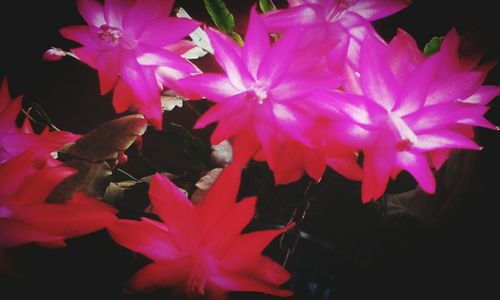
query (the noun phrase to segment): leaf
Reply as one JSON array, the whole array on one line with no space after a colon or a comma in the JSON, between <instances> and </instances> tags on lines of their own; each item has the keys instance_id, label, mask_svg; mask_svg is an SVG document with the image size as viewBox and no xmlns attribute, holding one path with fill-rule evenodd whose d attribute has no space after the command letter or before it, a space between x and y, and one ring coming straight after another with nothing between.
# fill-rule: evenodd
<instances>
[{"instance_id":1,"label":"leaf","mask_svg":"<svg viewBox=\"0 0 500 300\"><path fill-rule=\"evenodd\" d=\"M274 10L276 10L276 7L272 0L259 0L259 6L262 11L262 12L266 12Z\"/></svg>"},{"instance_id":2,"label":"leaf","mask_svg":"<svg viewBox=\"0 0 500 300\"><path fill-rule=\"evenodd\" d=\"M207 11L211 17L217 27L225 33L230 34L234 32L234 25L235 27L234 17L231 13L227 8L225 4L222 0L203 0Z\"/></svg>"},{"instance_id":3,"label":"leaf","mask_svg":"<svg viewBox=\"0 0 500 300\"><path fill-rule=\"evenodd\" d=\"M425 46L423 52L424 56L429 56L439 51L443 38L444 37L433 37Z\"/></svg>"},{"instance_id":4,"label":"leaf","mask_svg":"<svg viewBox=\"0 0 500 300\"><path fill-rule=\"evenodd\" d=\"M72 158L77 158L92 162L100 162L108 160L117 160L118 152L127 150L133 144L137 137L142 135L147 130L147 122L142 115L137 114L126 116L107 122L92 130L86 134L76 142L60 152Z\"/></svg>"},{"instance_id":5,"label":"leaf","mask_svg":"<svg viewBox=\"0 0 500 300\"><path fill-rule=\"evenodd\" d=\"M94 197L101 198L104 196L106 189L110 183L111 171L118 159L118 154L128 149L136 139L144 133L147 127L147 122L141 114L126 116L107 122L92 130L83 136L76 142L68 146L60 151L62 159L65 165L79 171L76 174L67 178L56 187L48 197L47 202L60 203L65 201L70 198L74 193L79 191Z\"/></svg>"},{"instance_id":6,"label":"leaf","mask_svg":"<svg viewBox=\"0 0 500 300\"><path fill-rule=\"evenodd\" d=\"M75 192L82 192L90 196L98 198L102 198L107 188L110 183L111 169L110 165L106 162L91 162L79 159L74 159L69 161L65 161L64 165L73 168L79 172L67 178L63 181L51 192L46 201L50 203L62 203L71 198Z\"/></svg>"},{"instance_id":7,"label":"leaf","mask_svg":"<svg viewBox=\"0 0 500 300\"><path fill-rule=\"evenodd\" d=\"M235 32L232 32L230 35L233 40L237 42L240 46L243 46L244 45L244 41L243 40L239 34Z\"/></svg>"}]
</instances>

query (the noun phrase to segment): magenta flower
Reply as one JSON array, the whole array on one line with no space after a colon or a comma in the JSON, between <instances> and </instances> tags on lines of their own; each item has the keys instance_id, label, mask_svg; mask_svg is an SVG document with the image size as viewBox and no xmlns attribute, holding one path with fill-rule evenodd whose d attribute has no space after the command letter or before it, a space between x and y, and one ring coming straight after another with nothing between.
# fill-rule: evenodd
<instances>
[{"instance_id":1,"label":"magenta flower","mask_svg":"<svg viewBox=\"0 0 500 300\"><path fill-rule=\"evenodd\" d=\"M198 72L197 68L178 54L181 49L186 50L186 45L190 42L181 40L198 27L199 23L189 19L169 17L173 4L173 0L142 0L138 1L116 0L106 0L103 5L94 0L78 0L78 9L89 26L72 26L61 29L61 34L65 37L80 43L84 47L71 49L77 57L90 66L98 71L101 90L103 95L115 88L113 99L113 104L118 114L131 108L139 109L155 127L162 128L162 118L159 79L177 78ZM162 72L161 78L157 78L155 73L159 67L163 67L171 71L171 77Z\"/></svg>"},{"instance_id":2,"label":"magenta flower","mask_svg":"<svg viewBox=\"0 0 500 300\"><path fill-rule=\"evenodd\" d=\"M240 48L236 43L221 33L212 29L207 30L214 52L215 58L226 74L202 74L182 79L179 83L191 99L204 97L216 103L198 121L195 127L199 129L218 120L218 125L211 137L212 144L218 144L224 140L232 139L235 162L244 164L261 149L266 160L273 170L278 167L276 162L280 149L287 140L291 139L308 146L314 144L307 133L315 124L313 103L306 98L314 91L337 88L342 81L337 77L329 74L305 70L304 66L313 67L317 57L299 56L293 51L300 37L300 31L290 31L272 46L269 37L259 16L254 8L251 13L244 47Z\"/></svg>"},{"instance_id":3,"label":"magenta flower","mask_svg":"<svg viewBox=\"0 0 500 300\"><path fill-rule=\"evenodd\" d=\"M319 97L324 100L317 104L325 111L331 110L337 119L339 110L357 123L353 126L342 127L342 134L346 136L343 140L355 147L364 151L362 197L364 202L379 198L384 192L390 177L394 178L403 170L408 171L417 181L424 191L432 194L435 190L435 180L430 167L439 168L446 159L448 151L456 148L477 150L481 149L471 138L471 126L495 127L482 116L488 109L485 105L500 92L500 87L480 86L488 70L460 68L458 57L458 36L454 30L447 35L439 52L426 58L420 53L414 40L401 29L388 46L369 35L363 43L360 58L360 76L352 78L353 91L359 90L360 94L341 92L324 93Z\"/></svg>"},{"instance_id":4,"label":"magenta flower","mask_svg":"<svg viewBox=\"0 0 500 300\"><path fill-rule=\"evenodd\" d=\"M269 12L265 14L263 19L266 26L271 32L282 32L299 27L304 28L308 31L310 35L317 35L319 31L327 31L327 39L319 37L314 44L309 43L305 43L304 47L315 47L319 44L324 43L329 39L336 39L345 32L349 37L348 60L357 68L360 44L367 35L377 35L373 28L369 22L394 14L409 5L410 0L288 0L289 8Z\"/></svg>"},{"instance_id":5,"label":"magenta flower","mask_svg":"<svg viewBox=\"0 0 500 300\"><path fill-rule=\"evenodd\" d=\"M67 144L75 141L81 136L64 131L49 131L47 127L40 135L35 134L27 117L24 122L22 128L17 128L15 121L21 111L22 97L19 97L12 101L8 88L7 79L4 79L0 91L0 163L1 163L25 151L30 150L33 155L33 159L46 156Z\"/></svg>"},{"instance_id":6,"label":"magenta flower","mask_svg":"<svg viewBox=\"0 0 500 300\"><path fill-rule=\"evenodd\" d=\"M65 178L75 173L72 169L62 166L51 160L44 162L40 160L35 165L32 160L33 154L28 151L15 157L0 165L0 177L10 179L0 181L0 249L8 248L34 242L50 247L65 247L64 239L80 236L100 229L115 221L115 209L97 200L80 193L76 194L64 204L46 203L44 201L51 191Z\"/></svg>"},{"instance_id":7,"label":"magenta flower","mask_svg":"<svg viewBox=\"0 0 500 300\"><path fill-rule=\"evenodd\" d=\"M235 202L239 187L241 168L233 166L224 169L200 205L193 205L177 187L164 177L157 175L152 180L149 193L153 207L164 223L145 218L140 221L120 220L113 226L109 227L109 231L116 242L134 251L141 253L153 261L133 276L130 281L130 288L137 292L145 292L160 288L173 288L180 299L197 299L205 295L209 299L227 299L226 291L237 291L260 292L283 297L290 296L292 292L278 287L291 277L284 267L260 254L273 238L289 229L269 230L240 234L243 229L253 217L256 198L246 198L239 202Z\"/></svg>"}]
</instances>

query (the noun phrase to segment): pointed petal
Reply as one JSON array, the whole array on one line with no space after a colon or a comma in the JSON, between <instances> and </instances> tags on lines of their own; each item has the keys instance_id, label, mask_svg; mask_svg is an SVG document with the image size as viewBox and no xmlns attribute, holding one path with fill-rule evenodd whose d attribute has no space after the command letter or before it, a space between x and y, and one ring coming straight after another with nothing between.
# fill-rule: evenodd
<instances>
[{"instance_id":1,"label":"pointed petal","mask_svg":"<svg viewBox=\"0 0 500 300\"><path fill-rule=\"evenodd\" d=\"M201 223L202 225L201 230L205 232L210 230L212 226L227 214L229 209L234 207L239 189L241 177L241 167L233 164L225 168L224 168L214 183L208 191L202 203L197 208L200 213Z\"/></svg>"},{"instance_id":2,"label":"pointed petal","mask_svg":"<svg viewBox=\"0 0 500 300\"><path fill-rule=\"evenodd\" d=\"M266 13L263 18L264 23L270 32L283 32L292 27L301 27L316 24L324 21L325 12L323 6L311 4L308 4L289 8Z\"/></svg>"},{"instance_id":3,"label":"pointed petal","mask_svg":"<svg viewBox=\"0 0 500 300\"><path fill-rule=\"evenodd\" d=\"M263 59L259 67L257 76L258 80L267 83L271 89L272 88L279 84L282 79L285 75L290 65L294 58L294 50L296 49L300 36L301 31L298 30L288 31L288 32L274 44Z\"/></svg>"},{"instance_id":4,"label":"pointed petal","mask_svg":"<svg viewBox=\"0 0 500 300\"><path fill-rule=\"evenodd\" d=\"M388 46L389 56L388 54L389 65L397 81L400 86L408 82L407 79L409 75L414 73L415 68L425 59L419 48L414 38L409 34L401 29L398 29L395 37L391 41Z\"/></svg>"},{"instance_id":5,"label":"pointed petal","mask_svg":"<svg viewBox=\"0 0 500 300\"><path fill-rule=\"evenodd\" d=\"M132 89L135 95L143 101L155 101L151 99L159 99L160 92L156 80L154 73L148 68L140 66L133 52L129 51L122 51L120 59L120 75Z\"/></svg>"},{"instance_id":6,"label":"pointed petal","mask_svg":"<svg viewBox=\"0 0 500 300\"><path fill-rule=\"evenodd\" d=\"M163 47L177 42L191 33L200 25L200 23L191 19L183 18L176 18L170 17L168 18L156 19L147 24L140 38L140 42L157 47Z\"/></svg>"},{"instance_id":7,"label":"pointed petal","mask_svg":"<svg viewBox=\"0 0 500 300\"><path fill-rule=\"evenodd\" d=\"M150 184L149 196L154 209L158 214L166 225L173 240L180 251L186 250L193 246L198 236L197 229L197 220L195 217L195 211L192 204L180 190L170 180L156 173Z\"/></svg>"},{"instance_id":8,"label":"pointed petal","mask_svg":"<svg viewBox=\"0 0 500 300\"><path fill-rule=\"evenodd\" d=\"M364 170L362 186L362 199L363 203L366 203L372 199L376 200L382 196L385 191L387 185L392 171L394 167L395 149L391 146L393 143L390 133L383 132L379 134L378 139L372 149L368 149L364 151L365 156L363 164L363 172Z\"/></svg>"},{"instance_id":9,"label":"pointed petal","mask_svg":"<svg viewBox=\"0 0 500 300\"><path fill-rule=\"evenodd\" d=\"M156 262L148 265L141 269L129 280L128 285L133 291L140 292L151 292L161 288L165 288L174 286L186 280L190 268L189 261L182 259L184 260L179 260L164 262Z\"/></svg>"},{"instance_id":10,"label":"pointed petal","mask_svg":"<svg viewBox=\"0 0 500 300\"><path fill-rule=\"evenodd\" d=\"M472 140L464 135L451 130L442 129L440 130L435 130L431 132L424 134L418 136L417 143L413 145L414 148L421 151L426 151L444 149L455 148L476 150L480 150L482 148Z\"/></svg>"},{"instance_id":11,"label":"pointed petal","mask_svg":"<svg viewBox=\"0 0 500 300\"><path fill-rule=\"evenodd\" d=\"M244 111L236 116L228 116L224 119L220 120L210 138L211 145L216 145L220 143L233 137L239 136L243 136L249 125L251 119L251 115L248 111ZM246 145L248 143L243 143Z\"/></svg>"},{"instance_id":12,"label":"pointed petal","mask_svg":"<svg viewBox=\"0 0 500 300\"><path fill-rule=\"evenodd\" d=\"M150 220L141 222L129 220L119 220L107 228L115 242L131 250L142 254L154 261L171 260L179 257L179 252L173 243L166 229L151 224L156 221Z\"/></svg>"},{"instance_id":13,"label":"pointed petal","mask_svg":"<svg viewBox=\"0 0 500 300\"><path fill-rule=\"evenodd\" d=\"M426 159L424 155L410 152L408 151L401 151L397 153L396 164L401 168L406 170L414 177L425 192L430 193L434 193L435 191L436 185L433 173L429 167Z\"/></svg>"},{"instance_id":14,"label":"pointed petal","mask_svg":"<svg viewBox=\"0 0 500 300\"><path fill-rule=\"evenodd\" d=\"M64 204L43 203L23 206L22 210L16 212L16 216L22 220L55 235L70 238L90 233L106 227L116 221L115 210L111 207L95 199L89 197L79 192L71 199Z\"/></svg>"},{"instance_id":15,"label":"pointed petal","mask_svg":"<svg viewBox=\"0 0 500 300\"><path fill-rule=\"evenodd\" d=\"M124 31L132 37L137 39L140 38L148 23L152 21L158 12L157 12L159 0L142 0L140 1L135 1L129 8L124 18L123 19L122 24Z\"/></svg>"},{"instance_id":16,"label":"pointed petal","mask_svg":"<svg viewBox=\"0 0 500 300\"><path fill-rule=\"evenodd\" d=\"M286 105L278 103L273 103L272 106L273 115L277 126L279 128L304 145L312 147L313 143L310 137L307 133L308 129L313 127L314 121L310 117L307 112L295 106L291 105Z\"/></svg>"},{"instance_id":17,"label":"pointed petal","mask_svg":"<svg viewBox=\"0 0 500 300\"><path fill-rule=\"evenodd\" d=\"M0 203L6 202L7 200L12 198L19 189L21 188L26 176L32 173L35 169L33 161L33 151L27 151L23 153L10 159L5 162L0 164L0 174L3 178L7 178L10 180L0 180Z\"/></svg>"},{"instance_id":18,"label":"pointed petal","mask_svg":"<svg viewBox=\"0 0 500 300\"><path fill-rule=\"evenodd\" d=\"M288 297L294 294L289 290L280 289L280 288L255 279L226 271L224 271L220 268L215 276L210 278L210 283L228 291L253 292L261 292L266 294L278 296L283 297Z\"/></svg>"},{"instance_id":19,"label":"pointed petal","mask_svg":"<svg viewBox=\"0 0 500 300\"><path fill-rule=\"evenodd\" d=\"M326 162L324 156L320 154L315 151L309 149L305 151L304 158L304 166L306 171L309 176L317 182L320 181L326 169Z\"/></svg>"},{"instance_id":20,"label":"pointed petal","mask_svg":"<svg viewBox=\"0 0 500 300\"><path fill-rule=\"evenodd\" d=\"M104 18L103 9L103 5L98 2L94 0L78 0L77 5L78 10L82 16L88 24L96 27L100 27L102 25L107 24Z\"/></svg>"},{"instance_id":21,"label":"pointed petal","mask_svg":"<svg viewBox=\"0 0 500 300\"><path fill-rule=\"evenodd\" d=\"M33 242L37 242L60 241L62 237L55 236L49 233L43 231L33 226L14 219L6 219L2 218L0 221L0 249L10 248Z\"/></svg>"},{"instance_id":22,"label":"pointed petal","mask_svg":"<svg viewBox=\"0 0 500 300\"><path fill-rule=\"evenodd\" d=\"M429 90L429 94L426 101L426 105L430 105L451 102L458 100L466 99L479 89L483 79L482 80L483 74L480 72L465 72L463 73L459 73L444 77L435 79Z\"/></svg>"},{"instance_id":23,"label":"pointed petal","mask_svg":"<svg viewBox=\"0 0 500 300\"><path fill-rule=\"evenodd\" d=\"M465 99L461 102L468 103L482 105L486 105L496 97L500 95L500 87L498 86L481 86L475 93L466 99Z\"/></svg>"},{"instance_id":24,"label":"pointed petal","mask_svg":"<svg viewBox=\"0 0 500 300\"><path fill-rule=\"evenodd\" d=\"M122 28L122 21L129 7L129 2L121 0L105 0L104 3L104 18L107 24L113 27L118 28Z\"/></svg>"},{"instance_id":25,"label":"pointed petal","mask_svg":"<svg viewBox=\"0 0 500 300\"><path fill-rule=\"evenodd\" d=\"M82 47L78 48L71 49L71 52L79 59L83 62L95 69L99 68L98 67L98 60L99 52L95 50L91 50L90 48Z\"/></svg>"},{"instance_id":26,"label":"pointed petal","mask_svg":"<svg viewBox=\"0 0 500 300\"><path fill-rule=\"evenodd\" d=\"M388 63L386 57L387 49L384 44L374 37L368 36L363 43L360 56L360 61L361 85L366 96L379 104L387 110L391 110L394 106L396 99L398 88L397 83L392 73L388 67Z\"/></svg>"},{"instance_id":27,"label":"pointed petal","mask_svg":"<svg viewBox=\"0 0 500 300\"><path fill-rule=\"evenodd\" d=\"M245 38L245 45L242 51L242 57L246 64L248 69L255 79L257 76L258 69L264 57L268 51L270 47L270 38L265 28L261 18L257 13L255 5L251 10L250 17Z\"/></svg>"},{"instance_id":28,"label":"pointed petal","mask_svg":"<svg viewBox=\"0 0 500 300\"><path fill-rule=\"evenodd\" d=\"M261 147L253 128L246 127L248 128L243 129L236 135L231 139L233 147L233 164L243 166L245 166L248 162L257 152ZM220 125L216 128L219 129ZM228 130L225 127L224 130Z\"/></svg>"},{"instance_id":29,"label":"pointed petal","mask_svg":"<svg viewBox=\"0 0 500 300\"><path fill-rule=\"evenodd\" d=\"M230 249L235 240L239 237L242 231L250 222L254 215L255 211L256 197L249 198L246 198L239 202L229 209L225 215L220 217L213 226L203 226L202 243L206 249L216 258L222 258Z\"/></svg>"},{"instance_id":30,"label":"pointed petal","mask_svg":"<svg viewBox=\"0 0 500 300\"><path fill-rule=\"evenodd\" d=\"M117 51L107 51L100 53L97 59L97 66L99 78L101 95L104 95L111 91L115 85L118 78L119 70Z\"/></svg>"},{"instance_id":31,"label":"pointed petal","mask_svg":"<svg viewBox=\"0 0 500 300\"><path fill-rule=\"evenodd\" d=\"M241 49L232 39L217 31L210 28L206 31L214 50L214 54L218 63L225 72L234 87L240 90L246 90L246 86L253 81L252 77L242 59L241 54Z\"/></svg>"},{"instance_id":32,"label":"pointed petal","mask_svg":"<svg viewBox=\"0 0 500 300\"><path fill-rule=\"evenodd\" d=\"M240 93L231 83L229 79L226 75L212 74L202 74L184 78L178 81L178 84L182 90L185 97L192 99L198 99L203 97L215 102L221 102L228 98Z\"/></svg>"},{"instance_id":33,"label":"pointed petal","mask_svg":"<svg viewBox=\"0 0 500 300\"><path fill-rule=\"evenodd\" d=\"M11 102L11 99L8 87L8 81L6 77L3 78L0 90L0 113L4 111Z\"/></svg>"},{"instance_id":34,"label":"pointed petal","mask_svg":"<svg viewBox=\"0 0 500 300\"><path fill-rule=\"evenodd\" d=\"M432 162L432 164L436 170L439 170L444 164L448 158L450 154L451 150L449 149L444 149L442 150L438 150L430 152L429 155Z\"/></svg>"},{"instance_id":35,"label":"pointed petal","mask_svg":"<svg viewBox=\"0 0 500 300\"><path fill-rule=\"evenodd\" d=\"M283 78L282 82L281 82L271 90L271 94L272 98L278 101L286 101L301 98L314 92L318 92L324 90L332 90L338 87L343 82L343 78L335 76L334 74L328 73L317 73L307 72L309 73L294 74L290 74Z\"/></svg>"},{"instance_id":36,"label":"pointed petal","mask_svg":"<svg viewBox=\"0 0 500 300\"><path fill-rule=\"evenodd\" d=\"M393 110L397 115L405 115L416 111L422 107L425 104L430 86L435 78L435 73L440 63L437 56L431 56L416 68L416 70L408 77L406 82L402 85L402 88L399 92L397 103Z\"/></svg>"},{"instance_id":37,"label":"pointed petal","mask_svg":"<svg viewBox=\"0 0 500 300\"><path fill-rule=\"evenodd\" d=\"M355 1L353 6L351 6L348 10L356 13L360 15L364 18L370 21L377 20L396 13L401 10L408 6L411 2L408 0L358 0L360 1Z\"/></svg>"},{"instance_id":38,"label":"pointed petal","mask_svg":"<svg viewBox=\"0 0 500 300\"><path fill-rule=\"evenodd\" d=\"M113 100L112 100L115 111L119 114L124 112L135 106L139 106L136 104L137 100L136 95L135 97L134 92L130 86L122 79L118 79L113 95Z\"/></svg>"},{"instance_id":39,"label":"pointed petal","mask_svg":"<svg viewBox=\"0 0 500 300\"><path fill-rule=\"evenodd\" d=\"M225 118L229 116L234 116L238 114L248 106L246 101L247 97L247 93L242 93L231 97L213 106L199 118L194 128L202 128L209 124L220 120Z\"/></svg>"},{"instance_id":40,"label":"pointed petal","mask_svg":"<svg viewBox=\"0 0 500 300\"><path fill-rule=\"evenodd\" d=\"M328 157L327 160L329 166L343 176L349 179L354 180L363 180L363 172L361 168L357 162L358 156L355 152L350 155L334 157Z\"/></svg>"},{"instance_id":41,"label":"pointed petal","mask_svg":"<svg viewBox=\"0 0 500 300\"><path fill-rule=\"evenodd\" d=\"M71 26L65 27L60 30L60 34L64 37L79 43L93 50L98 50L102 48L100 43L97 37L98 29L94 27L82 25L75 25Z\"/></svg>"}]
</instances>

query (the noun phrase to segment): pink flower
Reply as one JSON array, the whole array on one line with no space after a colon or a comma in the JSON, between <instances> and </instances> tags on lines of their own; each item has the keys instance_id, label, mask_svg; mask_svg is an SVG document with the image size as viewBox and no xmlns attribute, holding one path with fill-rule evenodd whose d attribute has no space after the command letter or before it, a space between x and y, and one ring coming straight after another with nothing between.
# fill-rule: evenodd
<instances>
[{"instance_id":1,"label":"pink flower","mask_svg":"<svg viewBox=\"0 0 500 300\"><path fill-rule=\"evenodd\" d=\"M255 198L246 198L239 202L235 202L239 187L240 167L230 166L223 171L209 191L201 204L193 205L176 186L164 177L156 174L151 183L149 194L154 208L164 223L145 218L141 221L121 220L108 229L116 242L134 251L141 253L153 261L134 275L130 281L130 286L134 291L143 292L159 288L173 288L181 299L194 298L205 296L209 299L226 299L226 291L239 291L260 292L284 297L292 295L291 291L281 289L278 287L289 279L290 275L284 268L261 253L271 240L288 229L258 231L242 234L240 233L253 217L255 208Z\"/></svg>"},{"instance_id":2,"label":"pink flower","mask_svg":"<svg viewBox=\"0 0 500 300\"><path fill-rule=\"evenodd\" d=\"M265 14L263 19L268 29L273 32L282 32L299 27L304 28L312 33L312 35L316 35L319 30L325 30L329 33L327 39L336 39L345 32L349 37L348 59L357 68L360 42L368 35L377 35L369 22L394 14L409 5L410 0L288 0L289 8L269 12ZM317 39L316 45L309 44L304 45L304 47L314 47L318 44L328 41L324 39Z\"/></svg>"},{"instance_id":3,"label":"pink flower","mask_svg":"<svg viewBox=\"0 0 500 300\"><path fill-rule=\"evenodd\" d=\"M45 203L44 201L51 191L65 178L75 173L72 169L60 165L51 160L46 161L44 166L41 160L35 165L32 160L33 154L28 151L0 165L0 177L9 179L0 181L0 249L18 246L28 243L37 242L45 246L54 247L60 247L65 246L64 239L80 236L100 229L115 221L115 209L99 201L79 193L63 204Z\"/></svg>"},{"instance_id":4,"label":"pink flower","mask_svg":"<svg viewBox=\"0 0 500 300\"><path fill-rule=\"evenodd\" d=\"M69 132L61 131L50 132L47 127L40 135L35 134L27 117L24 122L22 128L17 128L15 121L21 110L21 97L16 98L14 101L11 100L8 89L7 79L4 78L0 92L0 163L1 163L25 151L30 150L33 155L33 159L46 156L67 144L76 141L80 136Z\"/></svg>"},{"instance_id":5,"label":"pink flower","mask_svg":"<svg viewBox=\"0 0 500 300\"><path fill-rule=\"evenodd\" d=\"M306 66L313 68L318 57L296 55L295 48L301 36L301 31L290 31L272 46L269 37L254 7L251 14L245 40L245 45L242 49L233 41L221 33L212 29L207 30L214 52L215 58L226 74L202 74L180 79L179 84L191 98L205 97L210 100L216 102L198 121L194 128L201 128L218 120L218 125L211 137L212 144L218 144L227 139L231 139L234 149L234 162L244 164L261 149L265 159L273 170L278 167L275 162L279 155L280 148L291 139L308 146L314 144L306 132L315 126L313 101L309 101L307 97L315 90L333 89L340 85L341 79L331 74L307 70Z\"/></svg>"},{"instance_id":6,"label":"pink flower","mask_svg":"<svg viewBox=\"0 0 500 300\"><path fill-rule=\"evenodd\" d=\"M90 66L98 71L101 90L103 95L115 88L113 99L113 104L118 114L132 108L137 108L146 116L155 127L162 128L162 115L159 83L155 73L159 67L166 68L171 75L166 75L162 72L161 79L166 82L168 78L177 78L198 72L197 68L185 59L181 58L178 52L195 46L191 42L180 40L198 27L199 23L189 19L169 17L173 4L173 0L142 0L138 1L116 0L106 0L103 5L94 0L78 0L78 8L81 14L87 22L89 26L72 26L61 29L61 34L65 37L80 43L84 46L72 50L77 57Z\"/></svg>"},{"instance_id":7,"label":"pink flower","mask_svg":"<svg viewBox=\"0 0 500 300\"><path fill-rule=\"evenodd\" d=\"M426 58L422 55L413 39L401 29L388 46L370 35L366 38L362 46L360 58L360 75L351 77L351 93L341 92L323 93L319 98L324 99L317 104L325 111L330 110L337 119L340 112L357 123L340 127L344 142L364 151L362 194L363 202L379 198L384 192L390 177L394 178L403 170L408 171L417 181L424 191L432 194L435 190L435 180L430 167L439 168L447 158L450 149L466 149L479 150L480 148L472 139L472 126L480 126L495 129L483 116L487 109L486 104L500 92L500 87L481 86L488 69L483 67L475 68L458 63L458 36L453 29L444 40L440 51Z\"/></svg>"}]
</instances>

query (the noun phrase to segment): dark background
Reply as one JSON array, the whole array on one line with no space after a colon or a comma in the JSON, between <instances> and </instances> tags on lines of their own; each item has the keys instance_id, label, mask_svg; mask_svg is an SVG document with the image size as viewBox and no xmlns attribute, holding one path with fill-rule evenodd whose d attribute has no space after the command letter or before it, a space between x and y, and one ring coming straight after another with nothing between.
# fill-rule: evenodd
<instances>
[{"instance_id":1,"label":"dark background","mask_svg":"<svg viewBox=\"0 0 500 300\"><path fill-rule=\"evenodd\" d=\"M479 128L477 134L479 143L486 148L473 156L463 154L456 156L455 162L466 180L458 185L450 185L455 199L448 200L455 204L446 208L446 217L431 225L425 225L405 215L389 218L381 217L379 205L362 206L355 200L359 198L359 184L341 180L331 171L327 175L335 183L316 192L323 201L315 202L303 228L317 237L314 241L302 240L289 265L294 277L292 285L299 295L296 299L357 299L368 296L390 299L467 297L477 299L498 297L498 255L499 219L498 215L499 153L498 133ZM3 1L0 5L0 77L8 76L12 95L25 95L26 104L36 100L59 128L82 134L115 117L109 96L99 96L97 72L71 59L50 63L41 60L43 52L53 46L68 49L77 45L60 37L58 30L64 26L84 23L77 11L75 1ZM18 296L1 297L15 300L35 293L39 297L119 297L121 283L133 273L143 261L129 265L122 263L131 259L131 254L110 241L104 232L72 240L68 249L43 250L30 246L7 252L25 275L21 280L2 279L2 291L11 291ZM472 31L482 47L488 50L486 58L500 58L500 18L494 1L434 1L416 0L410 8L374 24L384 38L391 38L399 26L413 35L422 48L431 37L446 34L454 25L461 34ZM246 191L256 191L264 200L260 207L262 223L284 223L289 216L294 195L304 187L304 180L289 187L274 188L269 182L269 172L260 165L245 173ZM184 168L161 135L147 132L144 149L159 168L175 173ZM237 32L244 34L247 13L253 1L225 0L236 16ZM209 21L201 1L176 1L195 18ZM185 108L165 116L190 128L194 121L192 112ZM413 182L403 175L388 191L396 193L411 189ZM500 125L500 104L497 98L492 104L487 118ZM489 84L500 85L500 67L496 66L485 81ZM263 185L257 187L251 183L255 175L262 176ZM148 175L152 170L135 168L137 176Z\"/></svg>"}]
</instances>

